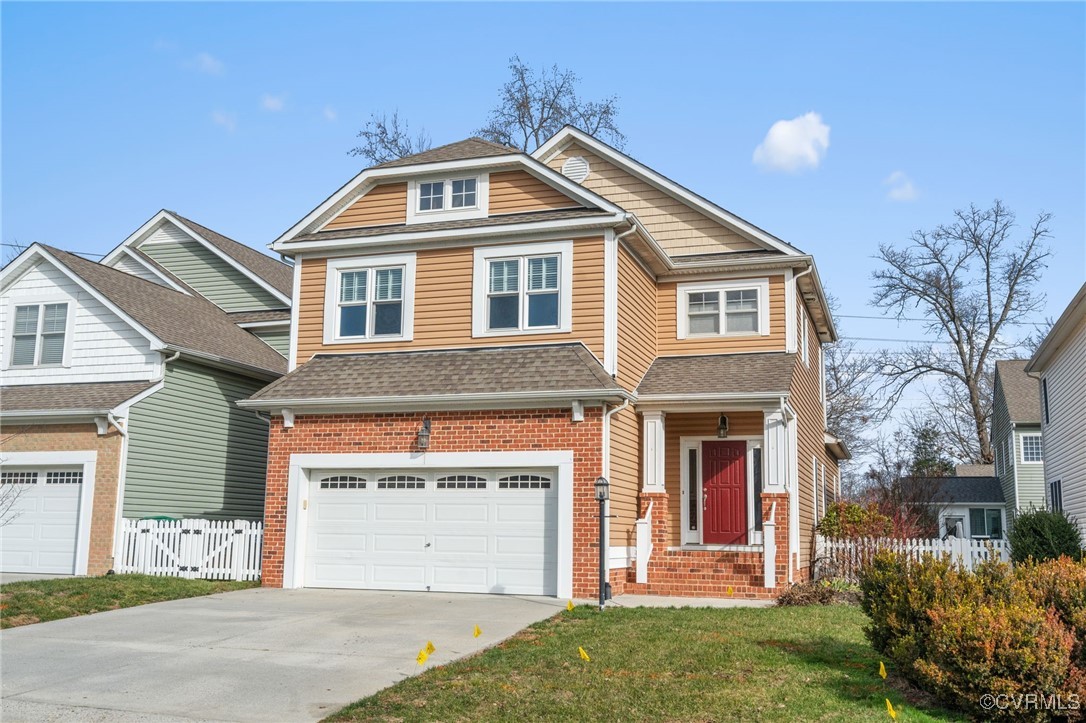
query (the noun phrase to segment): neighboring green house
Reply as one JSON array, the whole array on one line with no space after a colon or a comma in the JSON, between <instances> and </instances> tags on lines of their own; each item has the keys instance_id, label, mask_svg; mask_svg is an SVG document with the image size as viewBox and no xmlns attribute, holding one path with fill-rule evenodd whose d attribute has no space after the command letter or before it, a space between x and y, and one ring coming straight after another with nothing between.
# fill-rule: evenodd
<instances>
[{"instance_id":1,"label":"neighboring green house","mask_svg":"<svg viewBox=\"0 0 1086 723\"><path fill-rule=\"evenodd\" d=\"M36 243L0 271L0 333L3 375L0 397L2 485L19 485L18 516L0 530L0 572L100 574L116 566L124 518L152 517L261 520L263 513L269 423L236 404L286 372L293 268L174 214L163 210L99 263Z\"/></svg>"},{"instance_id":2,"label":"neighboring green house","mask_svg":"<svg viewBox=\"0 0 1086 723\"><path fill-rule=\"evenodd\" d=\"M1007 360L996 362L993 405L992 442L995 459L995 470L1003 491L1009 525L1013 526L1015 511L1045 507L1045 492L1039 382L1025 373L1026 360Z\"/></svg>"}]
</instances>

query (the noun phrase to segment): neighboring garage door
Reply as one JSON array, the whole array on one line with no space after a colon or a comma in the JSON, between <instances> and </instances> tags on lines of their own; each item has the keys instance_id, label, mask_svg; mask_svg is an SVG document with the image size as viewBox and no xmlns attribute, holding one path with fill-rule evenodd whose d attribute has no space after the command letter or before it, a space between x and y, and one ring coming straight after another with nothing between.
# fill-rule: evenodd
<instances>
[{"instance_id":1,"label":"neighboring garage door","mask_svg":"<svg viewBox=\"0 0 1086 723\"><path fill-rule=\"evenodd\" d=\"M307 523L305 585L310 587L355 588L548 595L557 595L557 476L552 470L452 470L434 471L357 470L311 471Z\"/></svg>"},{"instance_id":2,"label":"neighboring garage door","mask_svg":"<svg viewBox=\"0 0 1086 723\"><path fill-rule=\"evenodd\" d=\"M17 495L17 499L8 514L12 520L0 529L0 571L11 572L71 574L75 571L80 505L83 481L82 467L70 468L24 469L7 469L0 474L3 495Z\"/></svg>"}]
</instances>

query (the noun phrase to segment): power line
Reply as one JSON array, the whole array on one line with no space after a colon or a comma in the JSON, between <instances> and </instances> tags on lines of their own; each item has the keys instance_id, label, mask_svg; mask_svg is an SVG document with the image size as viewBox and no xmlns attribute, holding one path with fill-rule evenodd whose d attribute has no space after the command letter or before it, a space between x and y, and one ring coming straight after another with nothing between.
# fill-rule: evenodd
<instances>
[{"instance_id":1,"label":"power line","mask_svg":"<svg viewBox=\"0 0 1086 723\"><path fill-rule=\"evenodd\" d=\"M836 318L863 319L868 320L891 321L930 322L935 321L931 319L911 317L894 317L867 315L836 314ZM1046 325L1042 322L1014 322L1008 321L1003 324L1017 326L1031 326L1040 327Z\"/></svg>"},{"instance_id":2,"label":"power line","mask_svg":"<svg viewBox=\"0 0 1086 723\"><path fill-rule=\"evenodd\" d=\"M5 243L0 243L0 246L24 250L30 246L29 244ZM105 254L89 252L75 251L68 251L68 253L84 256L104 257Z\"/></svg>"}]
</instances>

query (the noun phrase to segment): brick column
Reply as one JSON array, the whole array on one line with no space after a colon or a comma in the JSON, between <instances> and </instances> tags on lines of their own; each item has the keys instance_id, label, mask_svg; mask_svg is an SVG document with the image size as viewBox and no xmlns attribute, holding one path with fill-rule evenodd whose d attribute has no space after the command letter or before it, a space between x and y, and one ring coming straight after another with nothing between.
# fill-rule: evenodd
<instances>
[{"instance_id":1,"label":"brick column","mask_svg":"<svg viewBox=\"0 0 1086 723\"><path fill-rule=\"evenodd\" d=\"M771 493L763 492L761 496L762 516L763 521L768 520L773 503L777 503L774 517L776 534L776 557L775 561L776 581L778 590L783 584L787 586L789 558L789 544L788 493Z\"/></svg>"}]
</instances>

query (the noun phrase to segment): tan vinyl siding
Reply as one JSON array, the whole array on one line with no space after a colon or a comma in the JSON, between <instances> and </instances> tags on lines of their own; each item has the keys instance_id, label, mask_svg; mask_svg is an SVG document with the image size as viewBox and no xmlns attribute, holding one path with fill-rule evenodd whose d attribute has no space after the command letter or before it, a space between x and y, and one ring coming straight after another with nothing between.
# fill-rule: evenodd
<instances>
[{"instance_id":1,"label":"tan vinyl siding","mask_svg":"<svg viewBox=\"0 0 1086 723\"><path fill-rule=\"evenodd\" d=\"M568 333L532 334L472 338L472 284L474 257L472 247L424 250L417 253L414 308L414 340L370 343L324 345L322 333L327 259L302 259L298 320L298 364L303 363L316 353L372 352L405 349L445 348L582 341L596 356L602 359L604 342L604 243L601 237L574 240L573 259L572 331Z\"/></svg>"},{"instance_id":2,"label":"tan vinyl siding","mask_svg":"<svg viewBox=\"0 0 1086 723\"><path fill-rule=\"evenodd\" d=\"M668 494L668 509L671 537L669 545L678 547L681 543L681 514L683 481L681 477L681 437L715 437L719 419L720 412L695 413L667 414L664 421L665 431L665 487ZM734 436L762 436L764 432L764 415L760 412L730 412L726 409L721 409L729 417L729 435Z\"/></svg>"},{"instance_id":3,"label":"tan vinyl siding","mask_svg":"<svg viewBox=\"0 0 1086 723\"><path fill-rule=\"evenodd\" d=\"M610 512L613 516L610 522L611 528L610 546L635 546L635 523L638 513L638 497L641 478L640 425L639 416L630 406L611 417L610 428L611 437L610 446L611 453L610 472L611 495Z\"/></svg>"},{"instance_id":4,"label":"tan vinyl siding","mask_svg":"<svg viewBox=\"0 0 1086 723\"><path fill-rule=\"evenodd\" d=\"M406 223L407 207L407 183L390 183L376 186L353 203L324 226L322 230L330 230Z\"/></svg>"},{"instance_id":5,"label":"tan vinyl siding","mask_svg":"<svg viewBox=\"0 0 1086 723\"><path fill-rule=\"evenodd\" d=\"M813 323L807 313L809 366L803 362L801 351L796 363L790 390L789 404L797 414L797 455L799 498L799 570L808 569L813 555L814 531L815 480L813 476L813 461L826 465L826 486L831 486L838 473L837 463L826 451L824 437L824 417L820 393L818 354L819 343ZM796 337L801 344L803 336L801 331ZM803 304L802 299L797 299L797 307Z\"/></svg>"},{"instance_id":6,"label":"tan vinyl siding","mask_svg":"<svg viewBox=\"0 0 1086 723\"><path fill-rule=\"evenodd\" d=\"M618 368L617 381L628 390L634 390L657 355L657 342L655 326L657 297L655 281L634 258L626 248L620 245L618 252L618 298L617 321L618 338L617 355Z\"/></svg>"},{"instance_id":7,"label":"tan vinyl siding","mask_svg":"<svg viewBox=\"0 0 1086 723\"><path fill-rule=\"evenodd\" d=\"M576 144L572 144L547 163L559 173L565 160L573 156L581 156L590 163L591 173L582 185L636 215L667 252L673 256L677 255L731 251L761 250L761 247L729 230L715 221Z\"/></svg>"},{"instance_id":8,"label":"tan vinyl siding","mask_svg":"<svg viewBox=\"0 0 1086 723\"><path fill-rule=\"evenodd\" d=\"M786 347L786 301L784 276L769 276L769 312L770 334L766 335L704 337L677 339L677 282L662 283L658 286L657 301L658 355L662 356L748 352L785 351ZM729 283L745 279L728 279ZM812 326L811 339L816 338Z\"/></svg>"},{"instance_id":9,"label":"tan vinyl siding","mask_svg":"<svg viewBox=\"0 0 1086 723\"><path fill-rule=\"evenodd\" d=\"M489 177L489 215L580 207L582 204L570 198L560 191L524 171L517 171L491 173Z\"/></svg>"}]
</instances>

